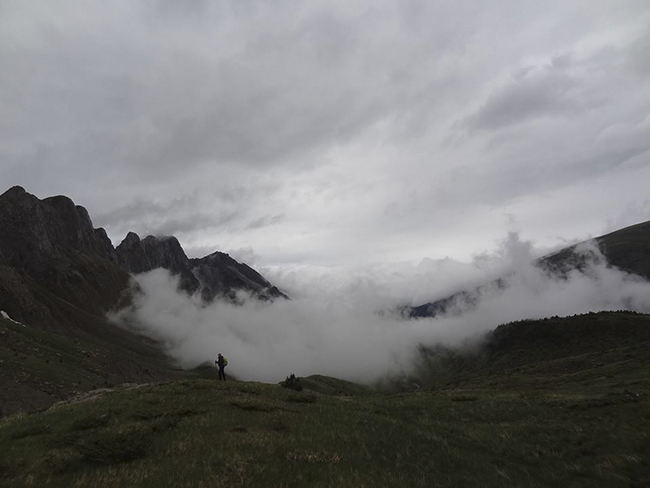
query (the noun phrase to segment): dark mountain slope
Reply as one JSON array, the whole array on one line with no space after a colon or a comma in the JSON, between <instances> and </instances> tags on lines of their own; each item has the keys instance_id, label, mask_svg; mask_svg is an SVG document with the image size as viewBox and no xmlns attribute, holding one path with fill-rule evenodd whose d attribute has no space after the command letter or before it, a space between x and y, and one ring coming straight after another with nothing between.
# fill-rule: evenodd
<instances>
[{"instance_id":1,"label":"dark mountain slope","mask_svg":"<svg viewBox=\"0 0 650 488\"><path fill-rule=\"evenodd\" d=\"M118 266L116 253L103 229L94 229L87 212L65 197L56 197L40 200L19 187L15 187L0 196L0 286L2 293L0 297L0 310L6 310L15 320L49 328L69 329L70 324L53 319L55 311L39 300L43 293L48 293L88 313L101 316L108 310L118 304L129 283L129 274Z\"/></svg>"},{"instance_id":2,"label":"dark mountain slope","mask_svg":"<svg viewBox=\"0 0 650 488\"><path fill-rule=\"evenodd\" d=\"M475 348L449 348L438 346L420 348L422 362L418 378L423 384L434 385L453 383L470 383L474 385L510 385L535 387L542 385L548 386L614 376L638 379L636 372L650 364L650 315L624 311L592 313L561 318L557 317L540 320L527 320L505 324L486 334ZM650 388L650 380L646 377L644 384Z\"/></svg>"},{"instance_id":3,"label":"dark mountain slope","mask_svg":"<svg viewBox=\"0 0 650 488\"><path fill-rule=\"evenodd\" d=\"M236 301L236 290L247 290L261 299L266 300L277 298L289 298L264 278L264 277L244 263L239 263L227 254L219 251L200 259L190 259L190 265L193 273L201 284L203 300L210 301L219 296L226 296Z\"/></svg>"}]
</instances>

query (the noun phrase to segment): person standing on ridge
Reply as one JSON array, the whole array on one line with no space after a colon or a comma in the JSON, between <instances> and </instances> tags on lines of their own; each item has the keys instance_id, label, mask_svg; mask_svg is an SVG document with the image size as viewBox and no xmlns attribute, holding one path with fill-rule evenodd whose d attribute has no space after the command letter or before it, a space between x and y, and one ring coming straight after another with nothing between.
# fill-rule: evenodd
<instances>
[{"instance_id":1,"label":"person standing on ridge","mask_svg":"<svg viewBox=\"0 0 650 488\"><path fill-rule=\"evenodd\" d=\"M220 380L226 381L226 377L224 369L228 362L226 358L221 355L223 354L219 353L218 358L215 362L219 369L218 375Z\"/></svg>"}]
</instances>

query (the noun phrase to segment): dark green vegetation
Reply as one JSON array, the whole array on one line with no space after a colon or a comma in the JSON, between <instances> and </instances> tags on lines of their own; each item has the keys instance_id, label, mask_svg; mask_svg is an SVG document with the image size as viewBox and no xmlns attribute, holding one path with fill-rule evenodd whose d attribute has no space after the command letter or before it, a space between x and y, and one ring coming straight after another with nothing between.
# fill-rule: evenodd
<instances>
[{"instance_id":1,"label":"dark green vegetation","mask_svg":"<svg viewBox=\"0 0 650 488\"><path fill-rule=\"evenodd\" d=\"M440 346L420 349L420 366L417 374L407 380L419 382L427 387L458 386L509 388L553 388L562 382L586 382L590 385L594 384L593 375L600 375L600 379L608 379L621 375L635 375L650 363L650 315L624 311L592 313L570 317L556 317L539 320L526 320L503 325L488 333L479 345L462 348L447 348Z\"/></svg>"},{"instance_id":2,"label":"dark green vegetation","mask_svg":"<svg viewBox=\"0 0 650 488\"><path fill-rule=\"evenodd\" d=\"M430 352L426 367L432 388L415 392L373 392L352 383L321 376L300 378L301 392L274 385L236 382L222 383L209 378L184 379L169 383L132 386L86 393L75 401L32 414L9 417L0 423L0 486L405 486L650 487L650 316L615 312L503 325L493 333L487 348L471 356L448 350L445 359Z\"/></svg>"},{"instance_id":3,"label":"dark green vegetation","mask_svg":"<svg viewBox=\"0 0 650 488\"><path fill-rule=\"evenodd\" d=\"M142 382L168 380L181 373L172 370L169 362L161 353L143 345L131 348L126 343L116 352L116 343L99 340L95 337L73 337L23 325L0 318L0 416L9 415L16 412L46 407L59 400L67 398L76 393L101 388L112 387L128 378ZM149 350L151 354L142 354Z\"/></svg>"}]
</instances>

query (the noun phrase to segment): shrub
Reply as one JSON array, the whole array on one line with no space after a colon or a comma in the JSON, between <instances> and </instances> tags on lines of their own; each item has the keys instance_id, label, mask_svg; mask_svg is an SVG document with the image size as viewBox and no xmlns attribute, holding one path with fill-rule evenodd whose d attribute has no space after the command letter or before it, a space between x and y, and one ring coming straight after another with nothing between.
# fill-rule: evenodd
<instances>
[{"instance_id":1,"label":"shrub","mask_svg":"<svg viewBox=\"0 0 650 488\"><path fill-rule=\"evenodd\" d=\"M286 381L281 382L281 386L297 391L302 391L303 387L300 383L300 379L297 377L293 373L284 380Z\"/></svg>"}]
</instances>

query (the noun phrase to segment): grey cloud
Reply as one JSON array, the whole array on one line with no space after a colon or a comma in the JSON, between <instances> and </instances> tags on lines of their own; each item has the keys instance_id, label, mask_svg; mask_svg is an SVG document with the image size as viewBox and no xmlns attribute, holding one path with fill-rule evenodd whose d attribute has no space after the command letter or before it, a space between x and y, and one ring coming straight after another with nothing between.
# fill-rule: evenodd
<instances>
[{"instance_id":1,"label":"grey cloud","mask_svg":"<svg viewBox=\"0 0 650 488\"><path fill-rule=\"evenodd\" d=\"M239 220L242 216L236 211L217 213L207 213L196 206L197 202L191 198L184 198L162 203L138 200L105 213L101 213L94 218L95 225L105 227L110 235L120 240L129 231L134 231L142 235L177 235L191 232L204 231L229 225Z\"/></svg>"},{"instance_id":2,"label":"grey cloud","mask_svg":"<svg viewBox=\"0 0 650 488\"><path fill-rule=\"evenodd\" d=\"M290 263L313 259L325 263L391 258L396 252L419 260L428 252L456 252L460 230L478 245L498 231L483 223L506 211L524 219L516 202L622 171L638 174L647 163L648 127L643 121L650 108L645 62L647 31L641 24L648 2L625 0L611 4L550 0L543 5L506 0L490 3L368 0L332 2L193 1L25 2L6 0L0 18L0 181L21 185L42 197L64 193L88 208L95 221L118 240L130 229L140 233L177 233L190 246L211 248L211 242L237 249L252 246L263 262ZM623 187L613 190L621 198L612 215L646 195ZM571 208L568 197L560 208Z\"/></svg>"},{"instance_id":3,"label":"grey cloud","mask_svg":"<svg viewBox=\"0 0 650 488\"><path fill-rule=\"evenodd\" d=\"M284 220L287 217L283 214L278 214L274 215L267 215L254 220L249 223L247 227L249 229L257 229L265 227L276 224Z\"/></svg>"},{"instance_id":4,"label":"grey cloud","mask_svg":"<svg viewBox=\"0 0 650 488\"><path fill-rule=\"evenodd\" d=\"M2 58L14 64L18 56L32 59L19 70L11 70L19 85L5 87L0 103L12 112L16 132L11 138L31 146L35 131L46 146L49 163L65 167L84 161L95 171L107 167L133 178L163 179L204 165L236 162L265 167L281 163L296 155L350 139L380 119L397 113L408 114L408 106L424 110L421 98L412 95L435 90L435 79L427 80L423 87L418 77L408 76L413 63L400 50L423 56L422 47L429 39L410 38L391 17L392 8L385 5L359 12L314 7L297 9L290 3L246 9L242 14L232 2L209 7L200 2L184 7L153 3L164 15L151 15L151 10L117 2L116 9L132 28L121 29L120 25L102 20L107 8L85 10L87 24L52 23L35 44L17 37L15 49L5 47ZM382 31L396 35L399 46L373 35ZM176 17L196 19L198 11L201 22L188 25L172 22ZM36 156L23 155L22 164L34 164ZM29 93L30 103L17 102L17 95ZM432 96L427 104L435 104L438 97ZM269 17L262 20L259 10Z\"/></svg>"},{"instance_id":5,"label":"grey cloud","mask_svg":"<svg viewBox=\"0 0 650 488\"><path fill-rule=\"evenodd\" d=\"M385 375L409 371L413 366L414 353L419 344L431 345L438 343L459 345L469 337L474 337L508 321L615 309L631 309L645 312L650 311L650 284L607 266L596 248L589 251L594 258L582 272L575 271L565 279L555 279L531 265L531 246L511 234L498 254L486 260L502 261L509 269L507 289L497 292L484 292L475 310L460 310L461 316L406 321L389 313L376 313L399 302L394 299L402 291L391 286L392 276L358 274L349 278L346 287L337 279L330 281L324 276L300 288L290 301L261 304L254 300L237 307L227 303L216 303L205 306L178 292L175 281L162 269L136 277L143 294L136 297L134 307L112 316L116 324L125 319L140 326L143 331L166 344L171 354L185 367L193 367L212 357L217 347L229 356L231 371L242 379L276 382L292 370L302 376L319 373L359 381L374 381ZM425 262L422 274L437 273L426 278L445 282L442 272L456 273L455 266L442 263L430 269ZM447 295L458 290L447 288Z\"/></svg>"},{"instance_id":6,"label":"grey cloud","mask_svg":"<svg viewBox=\"0 0 650 488\"><path fill-rule=\"evenodd\" d=\"M484 105L475 113L467 118L464 123L470 130L495 130L521 123L538 117L563 115L586 109L579 97L581 84L565 70L566 65L570 62L568 57L558 58L550 65L541 69L530 68L520 75L515 77L488 97Z\"/></svg>"}]
</instances>

